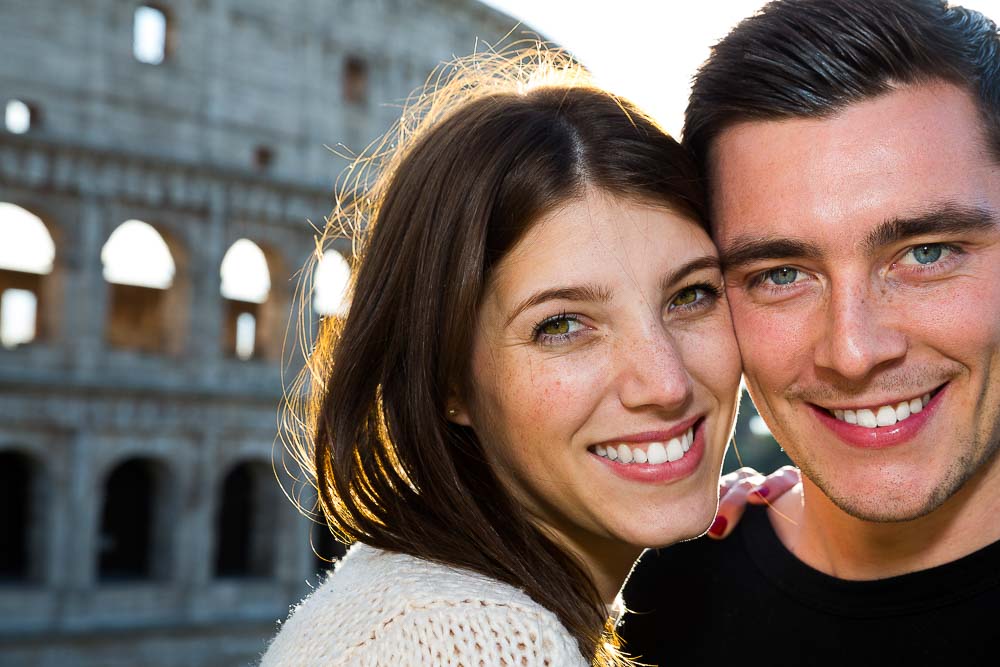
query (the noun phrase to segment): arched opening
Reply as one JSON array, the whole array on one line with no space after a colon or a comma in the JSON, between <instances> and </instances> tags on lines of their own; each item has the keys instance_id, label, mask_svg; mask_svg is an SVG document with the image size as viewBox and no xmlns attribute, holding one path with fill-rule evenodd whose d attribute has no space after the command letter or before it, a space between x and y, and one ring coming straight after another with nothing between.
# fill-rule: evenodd
<instances>
[{"instance_id":1,"label":"arched opening","mask_svg":"<svg viewBox=\"0 0 1000 667\"><path fill-rule=\"evenodd\" d=\"M54 267L55 245L49 231L39 217L14 204L0 202L0 345L8 349L29 343L43 335L44 323L39 317L41 301L45 292L45 284Z\"/></svg>"},{"instance_id":2,"label":"arched opening","mask_svg":"<svg viewBox=\"0 0 1000 667\"><path fill-rule=\"evenodd\" d=\"M235 352L237 357L242 360L246 360L253 357L256 341L256 319L255 315L249 312L241 312L236 319L236 331Z\"/></svg>"},{"instance_id":3,"label":"arched opening","mask_svg":"<svg viewBox=\"0 0 1000 667\"><path fill-rule=\"evenodd\" d=\"M316 313L322 316L331 316L342 317L346 315L349 304L347 300L347 292L351 277L351 269L349 263L338 251L330 249L325 251L315 268L313 287L313 306Z\"/></svg>"},{"instance_id":4,"label":"arched opening","mask_svg":"<svg viewBox=\"0 0 1000 667\"><path fill-rule=\"evenodd\" d=\"M165 573L169 545L166 515L165 473L161 465L150 459L134 458L120 463L111 470L105 481L98 544L98 576L101 581L114 581L159 578Z\"/></svg>"},{"instance_id":5,"label":"arched opening","mask_svg":"<svg viewBox=\"0 0 1000 667\"><path fill-rule=\"evenodd\" d=\"M42 506L43 495L41 468L29 455L15 451L2 451L0 455L0 505L3 509L0 513L0 582L18 583L40 579L43 552L41 541L45 524Z\"/></svg>"},{"instance_id":6,"label":"arched opening","mask_svg":"<svg viewBox=\"0 0 1000 667\"><path fill-rule=\"evenodd\" d=\"M176 269L172 254L164 238L148 223L138 220L128 220L113 231L101 251L104 277L110 289L106 335L109 344L115 347L153 353L166 352L169 348L168 303Z\"/></svg>"},{"instance_id":7,"label":"arched opening","mask_svg":"<svg viewBox=\"0 0 1000 667\"><path fill-rule=\"evenodd\" d=\"M267 464L246 462L236 465L223 480L216 521L216 551L215 572L218 577L267 577L273 575L275 543L277 539L275 517L281 500L276 492L276 483Z\"/></svg>"},{"instance_id":8,"label":"arched opening","mask_svg":"<svg viewBox=\"0 0 1000 667\"><path fill-rule=\"evenodd\" d=\"M37 129L40 124L40 113L35 105L20 99L11 99L7 101L4 112L4 125L7 131L13 134L24 134Z\"/></svg>"},{"instance_id":9,"label":"arched opening","mask_svg":"<svg viewBox=\"0 0 1000 667\"><path fill-rule=\"evenodd\" d=\"M253 163L256 168L261 171L266 171L272 166L275 160L275 152L273 148L263 145L259 145L255 147L253 154Z\"/></svg>"},{"instance_id":10,"label":"arched opening","mask_svg":"<svg viewBox=\"0 0 1000 667\"><path fill-rule=\"evenodd\" d=\"M368 74L369 70L367 61L359 56L349 56L344 60L343 81L343 96L346 102L353 105L362 106L366 105L368 100Z\"/></svg>"},{"instance_id":11,"label":"arched opening","mask_svg":"<svg viewBox=\"0 0 1000 667\"><path fill-rule=\"evenodd\" d=\"M223 333L223 348L225 353L243 360L261 356L261 338L258 334L264 304L268 301L271 287L270 272L265 254L256 243L247 239L240 239L235 242L225 254L220 268L221 294L224 300L225 318Z\"/></svg>"},{"instance_id":12,"label":"arched opening","mask_svg":"<svg viewBox=\"0 0 1000 667\"><path fill-rule=\"evenodd\" d=\"M165 60L168 50L169 24L167 13L161 8L156 6L143 4L137 7L133 15L133 54L136 60L145 64L158 65Z\"/></svg>"}]
</instances>

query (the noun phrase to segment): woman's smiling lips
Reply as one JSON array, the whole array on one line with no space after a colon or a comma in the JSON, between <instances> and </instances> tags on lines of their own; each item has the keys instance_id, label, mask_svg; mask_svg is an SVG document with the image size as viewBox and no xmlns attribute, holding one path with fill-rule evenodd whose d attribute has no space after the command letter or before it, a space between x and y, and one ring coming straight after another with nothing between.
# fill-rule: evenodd
<instances>
[{"instance_id":1,"label":"woman's smiling lips","mask_svg":"<svg viewBox=\"0 0 1000 667\"><path fill-rule=\"evenodd\" d=\"M911 399L896 401L891 404L853 410L847 409L829 409L811 404L809 406L820 422L847 444L862 448L883 448L898 445L912 440L929 421L945 396L947 385Z\"/></svg>"},{"instance_id":2,"label":"woman's smiling lips","mask_svg":"<svg viewBox=\"0 0 1000 667\"><path fill-rule=\"evenodd\" d=\"M705 419L700 415L689 419L668 430L642 432L612 439L589 447L590 453L617 476L632 481L655 483L676 480L687 476L696 469L704 455L705 447Z\"/></svg>"}]
</instances>

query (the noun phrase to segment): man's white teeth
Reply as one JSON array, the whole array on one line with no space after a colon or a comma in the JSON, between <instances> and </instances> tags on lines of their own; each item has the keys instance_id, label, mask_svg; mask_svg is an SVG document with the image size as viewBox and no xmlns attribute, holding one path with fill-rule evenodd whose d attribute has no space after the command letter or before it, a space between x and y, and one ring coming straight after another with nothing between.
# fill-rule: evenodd
<instances>
[{"instance_id":1,"label":"man's white teeth","mask_svg":"<svg viewBox=\"0 0 1000 667\"><path fill-rule=\"evenodd\" d=\"M684 434L665 443L657 442L630 445L625 443L609 446L596 445L593 450L597 455L625 464L636 463L644 463L654 465L680 460L693 444L694 432L692 426Z\"/></svg>"},{"instance_id":2,"label":"man's white teeth","mask_svg":"<svg viewBox=\"0 0 1000 667\"><path fill-rule=\"evenodd\" d=\"M930 399L929 393L919 397L893 405L887 405L869 409L849 410L833 410L834 416L839 420L869 428L891 426L910 417L922 411Z\"/></svg>"}]
</instances>

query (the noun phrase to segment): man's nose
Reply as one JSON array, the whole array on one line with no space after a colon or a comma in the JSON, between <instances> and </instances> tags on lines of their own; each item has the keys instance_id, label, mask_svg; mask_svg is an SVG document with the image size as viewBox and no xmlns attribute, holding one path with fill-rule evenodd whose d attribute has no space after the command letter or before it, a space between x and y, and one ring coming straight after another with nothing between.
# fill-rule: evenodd
<instances>
[{"instance_id":1,"label":"man's nose","mask_svg":"<svg viewBox=\"0 0 1000 667\"><path fill-rule=\"evenodd\" d=\"M618 357L618 391L622 405L630 409L649 407L676 409L685 405L691 399L693 384L680 349L672 336L661 325L648 328L643 334L623 340L616 353Z\"/></svg>"},{"instance_id":2,"label":"man's nose","mask_svg":"<svg viewBox=\"0 0 1000 667\"><path fill-rule=\"evenodd\" d=\"M906 353L908 345L905 334L896 326L891 299L874 291L868 285L856 284L834 290L826 313L825 326L815 348L815 362L818 367L828 369L849 380L860 382L881 366L902 358Z\"/></svg>"}]
</instances>

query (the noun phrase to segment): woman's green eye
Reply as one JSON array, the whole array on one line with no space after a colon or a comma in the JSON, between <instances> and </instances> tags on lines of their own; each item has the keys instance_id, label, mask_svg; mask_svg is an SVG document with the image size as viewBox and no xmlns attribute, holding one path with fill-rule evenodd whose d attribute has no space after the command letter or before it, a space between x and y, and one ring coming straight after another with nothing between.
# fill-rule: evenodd
<instances>
[{"instance_id":1,"label":"woman's green eye","mask_svg":"<svg viewBox=\"0 0 1000 667\"><path fill-rule=\"evenodd\" d=\"M567 318L560 318L543 324L541 328L541 333L548 335L562 335L570 333L571 329L571 321Z\"/></svg>"},{"instance_id":2,"label":"woman's green eye","mask_svg":"<svg viewBox=\"0 0 1000 667\"><path fill-rule=\"evenodd\" d=\"M798 272L796 269L788 267L783 267L771 270L767 272L766 277L773 283L777 285L788 285L794 283L798 276Z\"/></svg>"},{"instance_id":3,"label":"woman's green eye","mask_svg":"<svg viewBox=\"0 0 1000 667\"><path fill-rule=\"evenodd\" d=\"M577 333L586 328L575 316L569 315L558 316L542 322L537 325L534 331L534 339L540 342L547 343L553 343L567 341Z\"/></svg>"},{"instance_id":4,"label":"woman's green eye","mask_svg":"<svg viewBox=\"0 0 1000 667\"><path fill-rule=\"evenodd\" d=\"M688 305L695 302L698 298L698 290L692 288L690 289L686 289L679 293L674 299L671 305L675 306L675 307Z\"/></svg>"}]
</instances>

